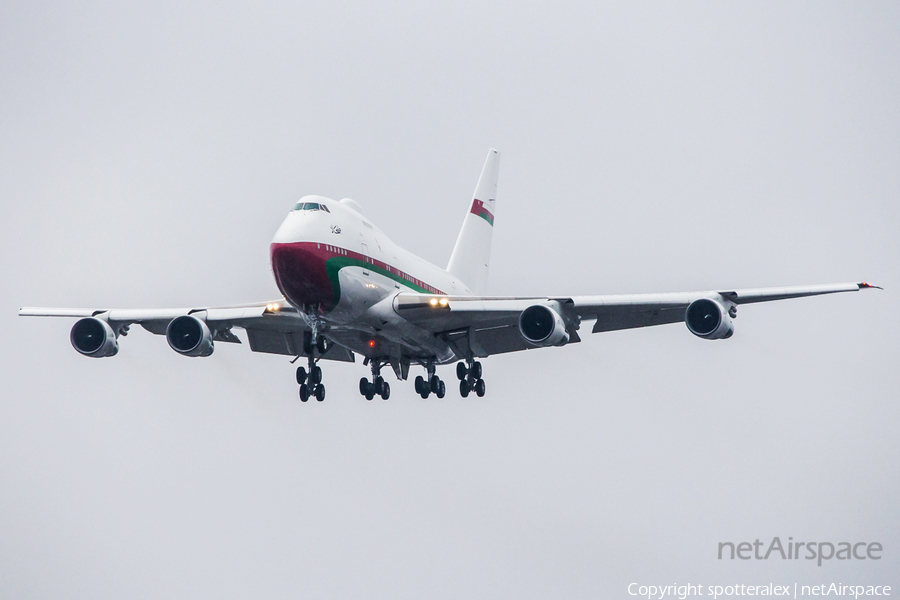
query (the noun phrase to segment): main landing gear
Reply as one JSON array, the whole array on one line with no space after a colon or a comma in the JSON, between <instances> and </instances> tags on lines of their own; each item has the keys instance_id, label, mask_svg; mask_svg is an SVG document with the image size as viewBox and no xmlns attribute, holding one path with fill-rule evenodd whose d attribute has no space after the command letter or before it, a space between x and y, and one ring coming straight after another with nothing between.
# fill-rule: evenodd
<instances>
[{"instance_id":1,"label":"main landing gear","mask_svg":"<svg viewBox=\"0 0 900 600\"><path fill-rule=\"evenodd\" d=\"M312 397L321 402L325 400L325 387L322 381L322 369L316 364L327 351L326 338L308 333L304 337L304 350L308 360L307 367L299 366L296 371L296 380L300 387L299 394L302 402L306 402ZM381 368L390 362L385 357L365 359L372 372L371 381L364 377L359 380L359 393L370 401L379 395L383 400L389 400L391 392L390 386L381 375ZM482 364L470 359L456 364L456 372L459 383L460 395L464 398L474 391L479 398L485 396L485 383L482 377ZM435 358L419 363L426 368L427 377L419 375L415 379L415 390L425 400L433 393L439 398L444 398L447 390L446 384L436 373ZM407 377L404 369L402 380Z\"/></svg>"},{"instance_id":2,"label":"main landing gear","mask_svg":"<svg viewBox=\"0 0 900 600\"><path fill-rule=\"evenodd\" d=\"M482 367L480 362L470 360L465 363L461 362L457 364L456 373L460 382L459 387L460 395L464 398L468 396L470 392L474 391L478 397L484 397L486 388L482 376ZM434 365L431 361L426 367L428 371L427 377L417 376L415 380L415 391L424 399L428 398L433 392L439 398L443 398L446 393L446 384L436 375Z\"/></svg>"},{"instance_id":3,"label":"main landing gear","mask_svg":"<svg viewBox=\"0 0 900 600\"><path fill-rule=\"evenodd\" d=\"M428 398L431 393L435 393L438 398L443 398L446 393L446 384L435 374L431 374L426 383L426 379L421 376L417 376L415 380L415 390L424 399Z\"/></svg>"},{"instance_id":4,"label":"main landing gear","mask_svg":"<svg viewBox=\"0 0 900 600\"><path fill-rule=\"evenodd\" d=\"M476 361L467 361L467 363L461 362L457 364L457 376L460 381L459 386L460 395L464 398L468 396L471 391L474 391L478 397L484 397L486 388L484 380L482 378L482 367L480 362Z\"/></svg>"},{"instance_id":5,"label":"main landing gear","mask_svg":"<svg viewBox=\"0 0 900 600\"><path fill-rule=\"evenodd\" d=\"M388 400L390 396L390 387L387 381L386 382L380 374L380 369L381 365L378 360L371 360L372 375L372 379L371 383L366 377L360 378L359 387L360 394L370 401L378 394L384 400Z\"/></svg>"},{"instance_id":6,"label":"main landing gear","mask_svg":"<svg viewBox=\"0 0 900 600\"><path fill-rule=\"evenodd\" d=\"M425 365L427 374L427 378L418 375L415 380L415 391L424 399L428 398L431 393L435 393L438 398L443 398L446 393L446 384L437 376L434 359L429 359Z\"/></svg>"},{"instance_id":7,"label":"main landing gear","mask_svg":"<svg viewBox=\"0 0 900 600\"><path fill-rule=\"evenodd\" d=\"M296 369L296 380L300 387L299 389L300 401L307 402L311 396L321 403L325 398L325 387L322 381L322 368L316 365L315 352L323 356L327 349L324 336L316 336L314 345L311 332L305 332L304 337L304 350L308 358L308 369L301 366Z\"/></svg>"}]
</instances>

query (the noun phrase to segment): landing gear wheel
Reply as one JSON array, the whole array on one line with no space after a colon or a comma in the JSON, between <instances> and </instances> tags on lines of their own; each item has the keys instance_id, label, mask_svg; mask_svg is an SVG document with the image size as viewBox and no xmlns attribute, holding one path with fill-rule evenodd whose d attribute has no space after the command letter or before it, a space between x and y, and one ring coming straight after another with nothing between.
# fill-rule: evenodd
<instances>
[{"instance_id":1,"label":"landing gear wheel","mask_svg":"<svg viewBox=\"0 0 900 600\"><path fill-rule=\"evenodd\" d=\"M307 374L305 368L301 366L297 368L296 373L296 380L299 385L305 384L307 378Z\"/></svg>"},{"instance_id":2,"label":"landing gear wheel","mask_svg":"<svg viewBox=\"0 0 900 600\"><path fill-rule=\"evenodd\" d=\"M359 391L362 396L366 396L368 391L369 381L364 377L360 379L359 386Z\"/></svg>"},{"instance_id":3,"label":"landing gear wheel","mask_svg":"<svg viewBox=\"0 0 900 600\"><path fill-rule=\"evenodd\" d=\"M472 375L474 379L479 380L481 379L483 372L481 362L475 361L472 366Z\"/></svg>"},{"instance_id":4,"label":"landing gear wheel","mask_svg":"<svg viewBox=\"0 0 900 600\"><path fill-rule=\"evenodd\" d=\"M310 394L309 387L305 383L300 385L299 394L301 402L307 402L309 398Z\"/></svg>"},{"instance_id":5,"label":"landing gear wheel","mask_svg":"<svg viewBox=\"0 0 900 600\"><path fill-rule=\"evenodd\" d=\"M438 398L444 398L444 397L446 393L446 388L445 383L441 380L440 379L436 394Z\"/></svg>"},{"instance_id":6,"label":"landing gear wheel","mask_svg":"<svg viewBox=\"0 0 900 600\"><path fill-rule=\"evenodd\" d=\"M415 391L421 395L426 387L424 379L422 376L417 376L415 380ZM422 397L428 397L427 396Z\"/></svg>"},{"instance_id":7,"label":"landing gear wheel","mask_svg":"<svg viewBox=\"0 0 900 600\"><path fill-rule=\"evenodd\" d=\"M315 386L315 394L316 400L320 402L324 401L325 397L325 386L321 383Z\"/></svg>"},{"instance_id":8,"label":"landing gear wheel","mask_svg":"<svg viewBox=\"0 0 900 600\"><path fill-rule=\"evenodd\" d=\"M367 382L365 396L367 400L371 401L377 393L373 384Z\"/></svg>"},{"instance_id":9,"label":"landing gear wheel","mask_svg":"<svg viewBox=\"0 0 900 600\"><path fill-rule=\"evenodd\" d=\"M485 383L483 379L478 379L475 384L474 389L478 397L483 397L485 394Z\"/></svg>"},{"instance_id":10,"label":"landing gear wheel","mask_svg":"<svg viewBox=\"0 0 900 600\"><path fill-rule=\"evenodd\" d=\"M385 382L383 378L380 376L378 376L374 378L373 382L375 386L375 389L380 393L382 387Z\"/></svg>"},{"instance_id":11,"label":"landing gear wheel","mask_svg":"<svg viewBox=\"0 0 900 600\"><path fill-rule=\"evenodd\" d=\"M470 392L470 388L469 384L467 380L464 379L460 381L459 388L460 393L461 397L466 398Z\"/></svg>"},{"instance_id":12,"label":"landing gear wheel","mask_svg":"<svg viewBox=\"0 0 900 600\"><path fill-rule=\"evenodd\" d=\"M322 371L321 367L315 366L310 369L309 378L311 384L317 384L321 383L322 379Z\"/></svg>"},{"instance_id":13,"label":"landing gear wheel","mask_svg":"<svg viewBox=\"0 0 900 600\"><path fill-rule=\"evenodd\" d=\"M320 356L325 354L327 349L325 337L320 335L316 340L316 349Z\"/></svg>"},{"instance_id":14,"label":"landing gear wheel","mask_svg":"<svg viewBox=\"0 0 900 600\"><path fill-rule=\"evenodd\" d=\"M431 392L427 389L424 389L420 394L420 395L423 399L427 399L429 397L430 393Z\"/></svg>"},{"instance_id":15,"label":"landing gear wheel","mask_svg":"<svg viewBox=\"0 0 900 600\"><path fill-rule=\"evenodd\" d=\"M390 388L389 384L383 380L380 394L383 400L388 400L390 396Z\"/></svg>"},{"instance_id":16,"label":"landing gear wheel","mask_svg":"<svg viewBox=\"0 0 900 600\"><path fill-rule=\"evenodd\" d=\"M436 375L433 375L430 380L429 386L431 392L437 393L441 382L440 378Z\"/></svg>"},{"instance_id":17,"label":"landing gear wheel","mask_svg":"<svg viewBox=\"0 0 900 600\"><path fill-rule=\"evenodd\" d=\"M467 378L468 370L466 364L462 362L458 362L456 368L456 373L459 380L461 381Z\"/></svg>"}]
</instances>

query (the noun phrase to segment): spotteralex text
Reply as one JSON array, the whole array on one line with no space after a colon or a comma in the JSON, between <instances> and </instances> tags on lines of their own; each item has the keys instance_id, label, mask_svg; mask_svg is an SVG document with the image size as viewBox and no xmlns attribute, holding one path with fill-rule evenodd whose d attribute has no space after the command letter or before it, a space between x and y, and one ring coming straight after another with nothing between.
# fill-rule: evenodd
<instances>
[{"instance_id":1,"label":"spotteralex text","mask_svg":"<svg viewBox=\"0 0 900 600\"><path fill-rule=\"evenodd\" d=\"M629 595L655 600L684 600L689 597L700 596L712 596L714 600L721 597L748 596L781 596L795 599L803 597L831 596L856 599L868 596L891 596L891 587L882 585L847 585L840 583L813 585L799 585L795 583L787 585L777 585L773 583L762 585L745 585L739 584L723 586L717 585L684 584L656 585L645 585L631 582L627 589Z\"/></svg>"},{"instance_id":2,"label":"spotteralex text","mask_svg":"<svg viewBox=\"0 0 900 600\"><path fill-rule=\"evenodd\" d=\"M768 545L758 539L752 543L748 542L733 543L729 542L719 542L718 547L718 560L724 558L747 560L753 559L760 560L768 560L772 557L787 560L795 560L800 558L802 551L806 560L817 560L818 566L822 566L824 560L880 560L883 548L879 542L854 542L795 542L791 536L784 546L779 537L774 537ZM762 547L767 547L763 554Z\"/></svg>"}]
</instances>

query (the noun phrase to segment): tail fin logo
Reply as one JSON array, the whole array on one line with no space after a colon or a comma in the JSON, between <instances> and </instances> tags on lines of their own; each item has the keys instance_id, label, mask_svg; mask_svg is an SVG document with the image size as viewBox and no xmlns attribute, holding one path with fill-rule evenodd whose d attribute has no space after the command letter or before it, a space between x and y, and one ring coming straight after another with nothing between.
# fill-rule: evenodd
<instances>
[{"instance_id":1,"label":"tail fin logo","mask_svg":"<svg viewBox=\"0 0 900 600\"><path fill-rule=\"evenodd\" d=\"M476 199L474 199L472 204L471 213L482 218L486 221L492 226L494 222L494 216L490 212L484 205L483 201Z\"/></svg>"}]
</instances>

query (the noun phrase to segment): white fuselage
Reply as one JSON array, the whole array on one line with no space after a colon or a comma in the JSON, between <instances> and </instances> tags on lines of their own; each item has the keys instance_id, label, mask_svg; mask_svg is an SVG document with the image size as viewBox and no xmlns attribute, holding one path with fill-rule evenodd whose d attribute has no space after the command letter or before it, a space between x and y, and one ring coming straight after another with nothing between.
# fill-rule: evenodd
<instances>
[{"instance_id":1,"label":"white fuselage","mask_svg":"<svg viewBox=\"0 0 900 600\"><path fill-rule=\"evenodd\" d=\"M276 281L286 300L303 313L314 317L345 345L365 355L373 355L375 342L383 345L391 342L407 345L411 342L426 354L430 353L440 362L453 359L449 347L426 330L410 325L392 309L393 296L401 292L448 295L471 295L471 291L456 277L395 244L360 211L353 201L337 201L317 196L307 196L302 199L277 230L271 244L272 266Z\"/></svg>"}]
</instances>

